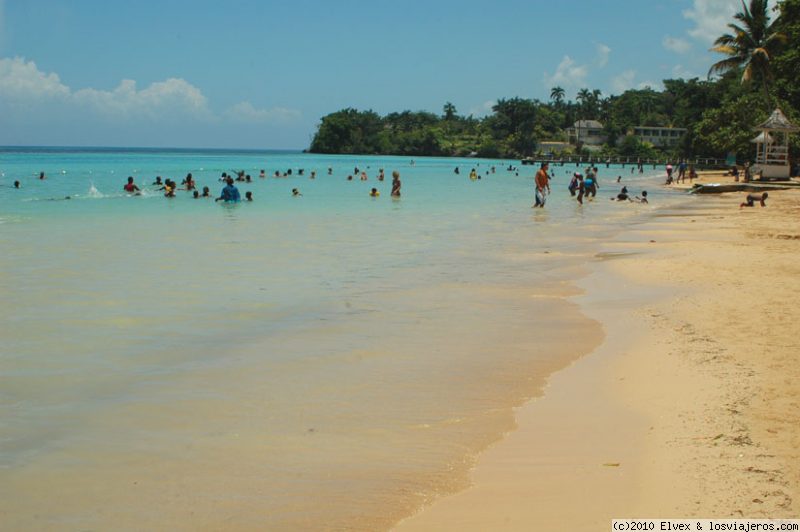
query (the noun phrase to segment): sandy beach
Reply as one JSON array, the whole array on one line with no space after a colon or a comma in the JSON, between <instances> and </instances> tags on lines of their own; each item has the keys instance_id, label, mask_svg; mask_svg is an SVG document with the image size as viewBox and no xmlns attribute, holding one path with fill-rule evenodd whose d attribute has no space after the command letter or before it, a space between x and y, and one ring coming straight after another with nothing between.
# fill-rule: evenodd
<instances>
[{"instance_id":1,"label":"sandy beach","mask_svg":"<svg viewBox=\"0 0 800 532\"><path fill-rule=\"evenodd\" d=\"M601 323L607 336L601 347L550 378L544 395L516 410L517 429L479 456L469 489L439 500L398 525L395 530L608 530L612 518L680 518L797 517L800 512L800 346L796 333L800 307L794 297L800 290L798 254L800 247L800 191L771 192L766 208L739 208L744 192L689 198L680 207L659 212L654 218L628 230L587 261L592 273L578 283L585 293L575 298L587 316ZM700 179L721 183L718 173Z\"/></svg>"}]
</instances>

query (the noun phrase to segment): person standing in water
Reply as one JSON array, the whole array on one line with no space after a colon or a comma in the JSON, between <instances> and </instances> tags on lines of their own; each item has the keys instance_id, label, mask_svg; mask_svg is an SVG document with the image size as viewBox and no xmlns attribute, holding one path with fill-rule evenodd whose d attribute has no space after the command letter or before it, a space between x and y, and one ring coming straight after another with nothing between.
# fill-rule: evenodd
<instances>
[{"instance_id":1,"label":"person standing in water","mask_svg":"<svg viewBox=\"0 0 800 532\"><path fill-rule=\"evenodd\" d=\"M240 194L238 190L234 185L234 181L232 177L228 177L226 181L226 186L222 189L221 194L215 201L234 202L240 202Z\"/></svg>"},{"instance_id":2,"label":"person standing in water","mask_svg":"<svg viewBox=\"0 0 800 532\"><path fill-rule=\"evenodd\" d=\"M549 163L544 162L535 176L535 203L532 207L544 207L546 199L545 188L547 189L547 193L550 193L549 177L548 172Z\"/></svg>"},{"instance_id":3,"label":"person standing in water","mask_svg":"<svg viewBox=\"0 0 800 532\"><path fill-rule=\"evenodd\" d=\"M124 191L128 193L132 194L140 192L140 190L138 186L134 183L134 178L130 175L127 179L127 183L123 186Z\"/></svg>"},{"instance_id":4,"label":"person standing in water","mask_svg":"<svg viewBox=\"0 0 800 532\"><path fill-rule=\"evenodd\" d=\"M393 197L400 197L401 193L401 185L400 176L399 172L396 170L392 172L392 179L393 177L391 195Z\"/></svg>"}]
</instances>

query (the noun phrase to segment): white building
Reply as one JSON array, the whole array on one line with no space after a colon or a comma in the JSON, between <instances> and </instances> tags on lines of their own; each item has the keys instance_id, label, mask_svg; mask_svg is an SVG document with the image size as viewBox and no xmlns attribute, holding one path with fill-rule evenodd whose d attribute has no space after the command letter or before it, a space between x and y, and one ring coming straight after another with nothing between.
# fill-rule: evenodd
<instances>
[{"instance_id":1,"label":"white building","mask_svg":"<svg viewBox=\"0 0 800 532\"><path fill-rule=\"evenodd\" d=\"M587 147L599 147L606 143L607 138L603 130L603 124L595 120L579 120L574 123L573 127L567 129L570 143L577 144L581 144Z\"/></svg>"},{"instance_id":2,"label":"white building","mask_svg":"<svg viewBox=\"0 0 800 532\"><path fill-rule=\"evenodd\" d=\"M632 130L632 135L636 137L642 142L647 142L656 147L673 147L678 145L688 130L684 128L661 127L649 126L635 126Z\"/></svg>"}]
</instances>

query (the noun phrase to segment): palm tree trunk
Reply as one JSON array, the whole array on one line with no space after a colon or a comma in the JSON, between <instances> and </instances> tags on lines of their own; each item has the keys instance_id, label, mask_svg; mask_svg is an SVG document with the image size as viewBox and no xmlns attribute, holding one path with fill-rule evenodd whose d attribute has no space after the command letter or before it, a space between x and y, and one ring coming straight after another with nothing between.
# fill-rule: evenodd
<instances>
[{"instance_id":1,"label":"palm tree trunk","mask_svg":"<svg viewBox=\"0 0 800 532\"><path fill-rule=\"evenodd\" d=\"M763 78L763 87L767 104L768 106L768 111L771 111L773 106L772 103L772 99L769 92L768 81L767 77L765 75Z\"/></svg>"}]
</instances>

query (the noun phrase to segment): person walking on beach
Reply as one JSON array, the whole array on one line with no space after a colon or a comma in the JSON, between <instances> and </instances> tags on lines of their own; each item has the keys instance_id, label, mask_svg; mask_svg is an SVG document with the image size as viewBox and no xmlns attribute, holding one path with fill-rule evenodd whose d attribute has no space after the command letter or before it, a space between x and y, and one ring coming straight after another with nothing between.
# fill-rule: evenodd
<instances>
[{"instance_id":1,"label":"person walking on beach","mask_svg":"<svg viewBox=\"0 0 800 532\"><path fill-rule=\"evenodd\" d=\"M535 176L535 202L533 207L544 207L546 199L545 188L547 189L547 193L550 193L549 177L548 172L549 163L544 162Z\"/></svg>"},{"instance_id":2,"label":"person walking on beach","mask_svg":"<svg viewBox=\"0 0 800 532\"><path fill-rule=\"evenodd\" d=\"M392 176L393 180L392 182L391 197L400 197L401 193L401 185L400 176L399 172L396 170L392 172Z\"/></svg>"}]
</instances>

